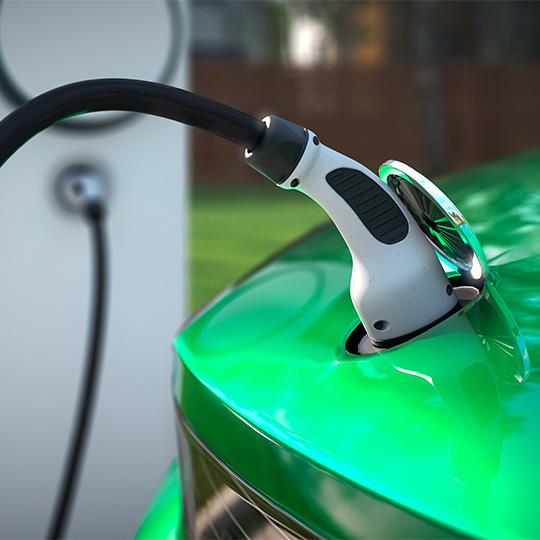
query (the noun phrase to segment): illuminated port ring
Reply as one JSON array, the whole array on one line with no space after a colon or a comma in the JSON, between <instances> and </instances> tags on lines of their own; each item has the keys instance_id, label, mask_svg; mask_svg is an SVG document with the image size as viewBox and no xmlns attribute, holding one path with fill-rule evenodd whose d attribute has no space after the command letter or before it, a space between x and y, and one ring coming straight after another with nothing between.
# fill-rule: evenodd
<instances>
[{"instance_id":1,"label":"illuminated port ring","mask_svg":"<svg viewBox=\"0 0 540 540\"><path fill-rule=\"evenodd\" d=\"M487 271L487 261L481 245L472 229L462 214L441 190L425 177L407 165L395 160L388 160L379 169L380 177L397 195L412 215L429 241L437 252L447 261L456 267L461 274L474 281L478 281L486 277Z\"/></svg>"}]
</instances>

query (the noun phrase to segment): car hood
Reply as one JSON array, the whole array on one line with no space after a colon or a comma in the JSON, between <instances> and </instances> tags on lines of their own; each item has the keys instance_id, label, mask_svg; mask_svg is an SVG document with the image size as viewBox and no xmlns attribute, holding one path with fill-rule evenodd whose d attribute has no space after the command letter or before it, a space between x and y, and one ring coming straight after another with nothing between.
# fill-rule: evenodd
<instances>
[{"instance_id":1,"label":"car hood","mask_svg":"<svg viewBox=\"0 0 540 540\"><path fill-rule=\"evenodd\" d=\"M439 184L470 222L488 257L489 275L481 295L473 303L424 334L389 351L363 356L348 354L344 344L358 320L349 298L350 256L337 231L329 227L294 246L231 288L204 310L177 336L174 389L177 406L202 442L234 473L278 508L323 537L426 537L463 535L530 538L539 536L537 490L540 483L540 467L537 456L540 448L540 376L540 152L536 151L445 177Z\"/></svg>"}]
</instances>

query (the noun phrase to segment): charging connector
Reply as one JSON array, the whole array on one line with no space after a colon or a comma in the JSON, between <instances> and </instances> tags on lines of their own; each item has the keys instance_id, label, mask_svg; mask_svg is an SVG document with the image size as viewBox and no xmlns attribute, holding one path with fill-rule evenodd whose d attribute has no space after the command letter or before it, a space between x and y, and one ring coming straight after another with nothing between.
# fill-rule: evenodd
<instances>
[{"instance_id":1,"label":"charging connector","mask_svg":"<svg viewBox=\"0 0 540 540\"><path fill-rule=\"evenodd\" d=\"M351 251L353 263L351 287L352 300L373 344L378 347L390 347L453 313L458 303L449 282L422 231L398 196L376 175L361 164L321 144L318 137L304 128L274 117L268 117L263 121L217 102L189 92L155 83L118 79L103 79L76 83L52 90L29 101L0 122L0 166L21 146L40 131L62 120L84 113L111 110L133 111L167 118L197 127L226 139L245 148L248 163L285 189L295 189L305 193L325 209L341 232Z\"/></svg>"}]
</instances>

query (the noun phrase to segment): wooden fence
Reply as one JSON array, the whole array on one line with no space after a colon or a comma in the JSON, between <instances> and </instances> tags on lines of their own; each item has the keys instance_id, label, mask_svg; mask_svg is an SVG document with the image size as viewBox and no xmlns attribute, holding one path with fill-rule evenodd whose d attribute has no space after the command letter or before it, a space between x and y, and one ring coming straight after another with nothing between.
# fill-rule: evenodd
<instances>
[{"instance_id":1,"label":"wooden fence","mask_svg":"<svg viewBox=\"0 0 540 540\"><path fill-rule=\"evenodd\" d=\"M271 65L197 61L192 67L192 90L259 117L275 114L309 128L318 134L323 143L360 161L374 170L386 159L399 159L428 174L429 163L423 122L415 69L405 66L388 66L365 68L339 66L322 69L297 70ZM540 145L540 66L494 67L454 64L439 67L436 71L437 103L442 128L441 133L445 170L449 171L469 166ZM192 142L194 177L206 181L219 182L242 181L257 174L244 164L242 151L227 142L194 130Z\"/></svg>"}]
</instances>

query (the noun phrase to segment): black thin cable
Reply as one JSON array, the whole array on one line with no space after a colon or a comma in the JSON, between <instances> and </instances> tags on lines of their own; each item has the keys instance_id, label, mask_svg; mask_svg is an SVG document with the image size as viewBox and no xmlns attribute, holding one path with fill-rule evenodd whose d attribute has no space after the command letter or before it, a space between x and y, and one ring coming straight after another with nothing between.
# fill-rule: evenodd
<instances>
[{"instance_id":1,"label":"black thin cable","mask_svg":"<svg viewBox=\"0 0 540 540\"><path fill-rule=\"evenodd\" d=\"M83 378L81 382L81 393L74 423L67 457L48 532L46 538L51 539L62 538L68 523L71 509L87 444L94 408L100 370L102 362L102 354L107 295L107 275L106 244L105 231L103 225L104 214L102 206L98 203L89 205L86 214L91 230L94 273L93 278L93 302L88 346Z\"/></svg>"},{"instance_id":2,"label":"black thin cable","mask_svg":"<svg viewBox=\"0 0 540 540\"><path fill-rule=\"evenodd\" d=\"M19 148L34 136L51 125L71 117L91 112L106 111L127 111L143 113L166 118L199 128L228 140L252 151L262 138L266 128L263 122L247 114L218 102L190 92L158 83L127 79L98 79L74 83L54 89L30 100L7 116L0 124L0 167Z\"/></svg>"}]
</instances>

